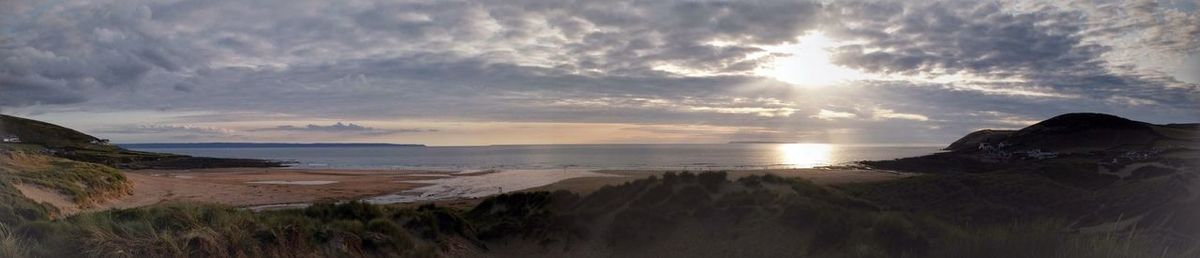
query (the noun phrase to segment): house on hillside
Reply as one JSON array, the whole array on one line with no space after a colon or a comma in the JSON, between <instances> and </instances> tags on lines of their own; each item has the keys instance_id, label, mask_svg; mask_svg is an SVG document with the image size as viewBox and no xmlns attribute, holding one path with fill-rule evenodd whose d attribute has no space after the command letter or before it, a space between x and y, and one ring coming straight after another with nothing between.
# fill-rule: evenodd
<instances>
[{"instance_id":1,"label":"house on hillside","mask_svg":"<svg viewBox=\"0 0 1200 258\"><path fill-rule=\"evenodd\" d=\"M1057 158L1058 154L1054 152L1049 152L1043 151L1039 149L1031 149L1033 150L1018 151L1013 153L1018 154L1023 154L1026 158L1030 158L1039 160L1053 158Z\"/></svg>"},{"instance_id":2,"label":"house on hillside","mask_svg":"<svg viewBox=\"0 0 1200 258\"><path fill-rule=\"evenodd\" d=\"M11 135L4 135L0 138L0 142L7 143L20 143L21 141L19 137L9 134Z\"/></svg>"},{"instance_id":3,"label":"house on hillside","mask_svg":"<svg viewBox=\"0 0 1200 258\"><path fill-rule=\"evenodd\" d=\"M90 142L91 144L104 145L109 145L110 143L111 142L107 139L97 139Z\"/></svg>"}]
</instances>

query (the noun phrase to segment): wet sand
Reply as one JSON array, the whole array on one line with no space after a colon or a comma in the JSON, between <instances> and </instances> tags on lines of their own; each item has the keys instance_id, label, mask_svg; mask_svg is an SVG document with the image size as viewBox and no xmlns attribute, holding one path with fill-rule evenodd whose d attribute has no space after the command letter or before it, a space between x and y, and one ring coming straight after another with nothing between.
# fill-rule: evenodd
<instances>
[{"instance_id":1,"label":"wet sand","mask_svg":"<svg viewBox=\"0 0 1200 258\"><path fill-rule=\"evenodd\" d=\"M251 206L275 204L304 203L326 200L350 200L391 193L426 185L409 181L428 179L435 175L442 177L454 177L444 172L379 170L291 169L265 168L224 168L218 169L181 170L144 170L126 171L126 176L135 183L132 195L103 204L97 209L138 207L168 201L187 201L215 203L237 206Z\"/></svg>"},{"instance_id":2,"label":"wet sand","mask_svg":"<svg viewBox=\"0 0 1200 258\"><path fill-rule=\"evenodd\" d=\"M565 190L583 194L589 193L607 185L614 185L673 171L655 170L521 170L472 172L372 170L251 168L226 168L222 169L180 170L138 170L126 172L127 177L135 183L132 195L102 204L89 210L136 207L171 201L184 201L216 203L242 207L289 208L299 204L323 201L366 200L375 203L398 204L407 206L428 203L469 208L484 197L504 192L523 191L548 191ZM767 169L763 170L737 170L728 172L731 179L752 175L772 174L787 177L804 178L818 184L835 184L889 180L906 177L911 175L877 170L845 169Z\"/></svg>"},{"instance_id":3,"label":"wet sand","mask_svg":"<svg viewBox=\"0 0 1200 258\"><path fill-rule=\"evenodd\" d=\"M474 173L459 173L454 175L471 175L413 181L416 183L423 183L428 185L398 193L368 198L364 201L379 204L407 203L466 198L479 198L514 191L519 191L553 184L565 180L585 178L621 177L621 175L594 172L587 169L541 169L539 170L507 170L484 174Z\"/></svg>"}]
</instances>

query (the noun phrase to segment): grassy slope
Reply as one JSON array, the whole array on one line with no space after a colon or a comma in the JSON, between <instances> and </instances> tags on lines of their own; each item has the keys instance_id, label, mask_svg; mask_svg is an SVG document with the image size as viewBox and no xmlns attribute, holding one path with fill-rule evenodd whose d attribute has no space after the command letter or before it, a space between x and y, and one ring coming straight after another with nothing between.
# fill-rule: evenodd
<instances>
[{"instance_id":1,"label":"grassy slope","mask_svg":"<svg viewBox=\"0 0 1200 258\"><path fill-rule=\"evenodd\" d=\"M12 223L27 220L41 219L47 217L57 215L57 210L53 207L37 204L25 198L13 185L20 184L33 185L55 191L69 198L82 207L88 207L98 202L128 194L132 189L132 183L128 181L120 171L103 165L74 161L21 151L0 150L0 203L0 222Z\"/></svg>"},{"instance_id":2,"label":"grassy slope","mask_svg":"<svg viewBox=\"0 0 1200 258\"><path fill-rule=\"evenodd\" d=\"M870 184L853 184L837 186L842 190L855 196L872 200L892 209L926 213L965 223L993 223L1017 220L1050 219L1066 220L1088 212L1087 208L1097 206L1090 192L1058 183L1044 178L1013 174L985 174L981 175L954 175L950 176L928 175Z\"/></svg>"},{"instance_id":3,"label":"grassy slope","mask_svg":"<svg viewBox=\"0 0 1200 258\"><path fill-rule=\"evenodd\" d=\"M1061 224L1050 221L967 225L896 209L804 181L774 177L747 177L731 183L720 173L670 175L608 187L584 196L563 192L544 192L509 194L489 198L469 212L435 207L403 208L357 203L316 205L305 209L256 213L222 206L187 204L169 204L80 215L65 220L28 222L10 229L9 240L32 244L15 253L33 256L160 257L414 257L478 255L520 257L678 256L703 257L755 256L868 257L1135 257L1150 253L1157 257L1160 253L1123 234L1088 235L1063 233ZM1171 249L1168 255L1196 255L1196 249ZM5 242L5 231L0 227L0 243Z\"/></svg>"},{"instance_id":4,"label":"grassy slope","mask_svg":"<svg viewBox=\"0 0 1200 258\"><path fill-rule=\"evenodd\" d=\"M527 204L543 202L502 196L481 203L468 217L489 221L514 217L531 217L536 219L510 220L508 225L492 222L479 227L481 238L490 243L509 243L493 247L494 253L508 256L589 257L661 256L706 257L752 256L871 257L1135 257L1146 254L1148 247L1122 236L1073 235L1062 232L1064 225L1051 218L990 224L963 224L933 216L885 207L875 200L861 199L838 190L815 185L805 181L768 176L744 178L730 183L720 174L680 175L655 179L641 180L620 186L605 188L587 196L574 196L564 193L555 193L540 211ZM536 244L495 240L489 237L505 239L536 239ZM522 224L530 221L540 222L534 225Z\"/></svg>"},{"instance_id":5,"label":"grassy slope","mask_svg":"<svg viewBox=\"0 0 1200 258\"><path fill-rule=\"evenodd\" d=\"M0 134L11 134L19 136L24 143L35 144L55 148L62 148L67 147L91 149L92 148L100 148L101 145L89 144L98 138L67 128L39 121L0 114Z\"/></svg>"}]
</instances>

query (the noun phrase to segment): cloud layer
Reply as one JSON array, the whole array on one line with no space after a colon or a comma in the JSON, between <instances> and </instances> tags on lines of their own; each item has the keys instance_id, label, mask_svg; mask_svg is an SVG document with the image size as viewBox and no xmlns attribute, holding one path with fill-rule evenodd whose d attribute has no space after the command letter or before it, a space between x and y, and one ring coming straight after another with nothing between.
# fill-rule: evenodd
<instances>
[{"instance_id":1,"label":"cloud layer","mask_svg":"<svg viewBox=\"0 0 1200 258\"><path fill-rule=\"evenodd\" d=\"M435 132L439 131L436 129L415 129L411 128L391 129L382 129L358 125L353 123L346 123L338 122L334 124L325 126L313 124L309 124L303 127L290 125L286 125L264 128L251 129L246 131L253 132L297 132L320 133L349 134L376 135L380 135L400 133Z\"/></svg>"},{"instance_id":2,"label":"cloud layer","mask_svg":"<svg viewBox=\"0 0 1200 258\"><path fill-rule=\"evenodd\" d=\"M639 125L666 134L659 126L714 126L743 128L725 138L791 138L857 128L886 128L861 138L888 141L919 141L925 138L887 132L908 130L949 137L983 127L1010 127L1065 112L1107 112L1155 122L1200 121L1200 84L1181 81L1155 62L1200 55L1200 19L1195 4L1160 5L1154 2L1076 3L1010 2L835 2L557 1L478 2L462 1L394 2L372 1L78 1L50 2L17 0L0 4L0 109L21 113L157 111L178 115L178 124L248 121L275 116L297 119L373 121L397 120L540 123L603 123ZM830 50L834 64L861 71L865 77L836 86L807 89L760 76L755 71L789 55L770 51L771 46L798 44L797 37L818 32L840 43ZM249 130L306 133L354 132L377 135L429 129L371 128L356 124L261 127ZM153 130L114 120L107 128ZM1166 57L1147 61L1144 56Z\"/></svg>"}]
</instances>

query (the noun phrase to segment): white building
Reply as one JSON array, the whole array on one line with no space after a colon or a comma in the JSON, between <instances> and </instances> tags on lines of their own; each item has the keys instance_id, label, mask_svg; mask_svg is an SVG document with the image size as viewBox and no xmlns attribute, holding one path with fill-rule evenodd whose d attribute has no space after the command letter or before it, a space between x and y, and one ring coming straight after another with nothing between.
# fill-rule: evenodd
<instances>
[{"instance_id":1,"label":"white building","mask_svg":"<svg viewBox=\"0 0 1200 258\"><path fill-rule=\"evenodd\" d=\"M9 143L19 143L21 142L20 138L14 135L6 135L2 137L0 137L0 142Z\"/></svg>"}]
</instances>

